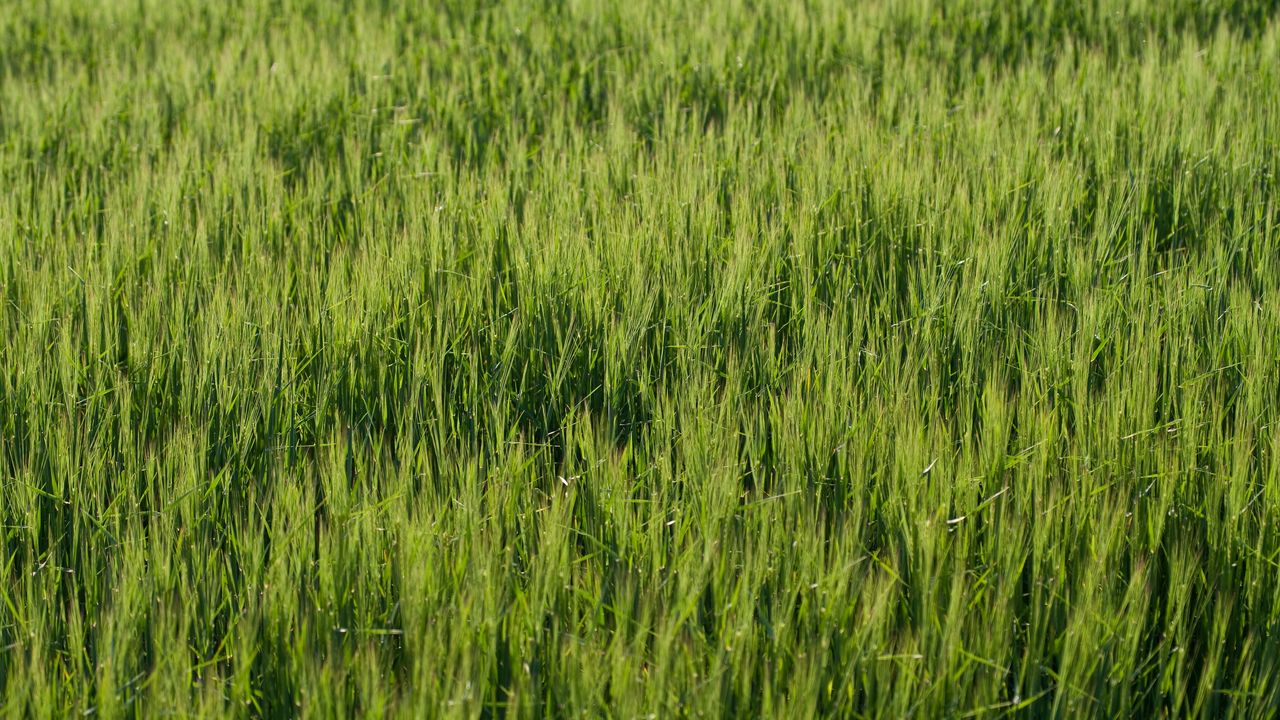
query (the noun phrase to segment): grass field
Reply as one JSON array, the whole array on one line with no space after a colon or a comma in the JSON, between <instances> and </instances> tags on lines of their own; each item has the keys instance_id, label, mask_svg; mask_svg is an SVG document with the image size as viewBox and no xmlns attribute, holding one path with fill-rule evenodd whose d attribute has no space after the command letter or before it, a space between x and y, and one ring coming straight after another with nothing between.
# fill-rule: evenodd
<instances>
[{"instance_id":1,"label":"grass field","mask_svg":"<svg viewBox=\"0 0 1280 720\"><path fill-rule=\"evenodd\" d=\"M0 712L8 716L499 717L1275 717L1280 694L1280 4L1262 0L787 0L441 0L425 4L380 0L0 0Z\"/></svg>"}]
</instances>

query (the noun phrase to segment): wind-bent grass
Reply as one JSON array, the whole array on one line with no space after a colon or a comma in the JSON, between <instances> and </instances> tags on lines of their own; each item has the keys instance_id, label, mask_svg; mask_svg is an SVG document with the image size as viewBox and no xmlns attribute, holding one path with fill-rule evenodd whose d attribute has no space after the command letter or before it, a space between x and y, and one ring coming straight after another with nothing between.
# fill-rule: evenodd
<instances>
[{"instance_id":1,"label":"wind-bent grass","mask_svg":"<svg viewBox=\"0 0 1280 720\"><path fill-rule=\"evenodd\" d=\"M1280 711L1280 71L1280 11L1273 2L1008 2L484 1L331 3L305 0L50 0L4 3L0 17L0 505L0 706L8 716L617 716L1273 716Z\"/></svg>"}]
</instances>

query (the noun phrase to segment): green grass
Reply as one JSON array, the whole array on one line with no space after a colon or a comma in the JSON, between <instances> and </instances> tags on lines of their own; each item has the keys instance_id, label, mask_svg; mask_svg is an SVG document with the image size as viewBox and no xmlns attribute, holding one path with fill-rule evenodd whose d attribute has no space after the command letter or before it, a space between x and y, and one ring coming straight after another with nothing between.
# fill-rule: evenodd
<instances>
[{"instance_id":1,"label":"green grass","mask_svg":"<svg viewBox=\"0 0 1280 720\"><path fill-rule=\"evenodd\" d=\"M0 712L9 716L781 717L1276 716L1280 696L1280 6L1265 0L930 1L445 0L437 2L282 0L0 0Z\"/></svg>"}]
</instances>

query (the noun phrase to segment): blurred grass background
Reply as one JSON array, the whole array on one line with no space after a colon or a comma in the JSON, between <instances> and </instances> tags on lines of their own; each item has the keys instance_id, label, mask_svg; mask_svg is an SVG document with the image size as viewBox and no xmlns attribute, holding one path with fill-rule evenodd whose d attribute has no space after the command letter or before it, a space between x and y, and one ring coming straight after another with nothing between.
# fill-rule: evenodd
<instances>
[{"instance_id":1,"label":"blurred grass background","mask_svg":"<svg viewBox=\"0 0 1280 720\"><path fill-rule=\"evenodd\" d=\"M1280 142L1280 9L1275 2L729 0L334 2L315 0L0 0L0 203L0 711L9 716L791 717L1273 716L1280 711L1280 301Z\"/></svg>"}]
</instances>

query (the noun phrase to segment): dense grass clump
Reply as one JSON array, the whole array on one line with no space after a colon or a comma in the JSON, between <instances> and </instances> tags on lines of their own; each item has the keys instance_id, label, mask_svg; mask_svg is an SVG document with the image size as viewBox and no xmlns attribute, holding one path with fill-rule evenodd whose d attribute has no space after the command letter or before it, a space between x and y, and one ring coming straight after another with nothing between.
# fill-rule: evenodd
<instances>
[{"instance_id":1,"label":"dense grass clump","mask_svg":"<svg viewBox=\"0 0 1280 720\"><path fill-rule=\"evenodd\" d=\"M1275 716L1280 704L1280 6L1265 0L600 1L32 0L0 9L0 710L10 716L658 717Z\"/></svg>"}]
</instances>

